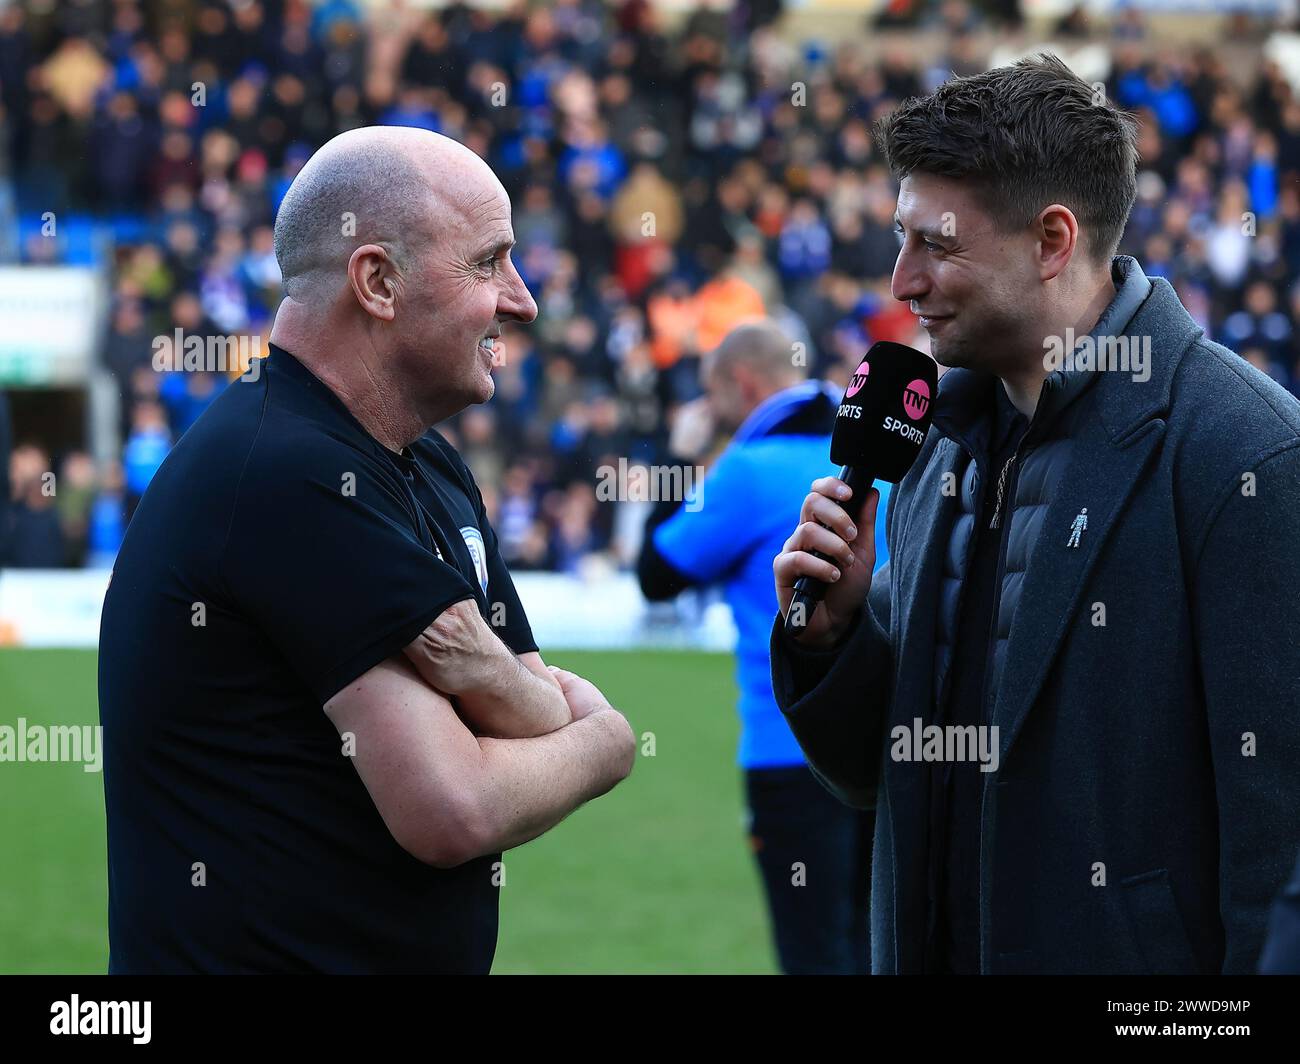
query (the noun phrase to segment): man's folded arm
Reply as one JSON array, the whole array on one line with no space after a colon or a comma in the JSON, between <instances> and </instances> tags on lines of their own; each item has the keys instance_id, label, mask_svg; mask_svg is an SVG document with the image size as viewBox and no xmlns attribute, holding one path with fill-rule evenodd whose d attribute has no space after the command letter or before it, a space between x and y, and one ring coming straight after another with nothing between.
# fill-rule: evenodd
<instances>
[{"instance_id":1,"label":"man's folded arm","mask_svg":"<svg viewBox=\"0 0 1300 1064\"><path fill-rule=\"evenodd\" d=\"M537 651L517 656L486 623L473 600L467 599L446 608L403 652L429 686L452 699L461 716L476 735L507 739L530 738L551 733L571 722L572 717L559 684L548 671Z\"/></svg>"},{"instance_id":2,"label":"man's folded arm","mask_svg":"<svg viewBox=\"0 0 1300 1064\"><path fill-rule=\"evenodd\" d=\"M551 732L534 738L504 739L474 736L446 697L426 683L405 655L397 655L374 667L333 696L323 708L342 735L350 734L355 766L392 836L411 856L436 867L453 867L479 856L509 849L544 833L581 804L608 791L629 773L636 743L625 719L611 708L600 709Z\"/></svg>"},{"instance_id":3,"label":"man's folded arm","mask_svg":"<svg viewBox=\"0 0 1300 1064\"><path fill-rule=\"evenodd\" d=\"M847 805L868 810L875 805L883 740L883 729L892 695L892 653L888 636L890 572L888 563L874 574L868 601L839 643L829 650L809 650L785 635L783 616L777 614L770 643L773 690L776 699L813 771L828 790Z\"/></svg>"}]
</instances>

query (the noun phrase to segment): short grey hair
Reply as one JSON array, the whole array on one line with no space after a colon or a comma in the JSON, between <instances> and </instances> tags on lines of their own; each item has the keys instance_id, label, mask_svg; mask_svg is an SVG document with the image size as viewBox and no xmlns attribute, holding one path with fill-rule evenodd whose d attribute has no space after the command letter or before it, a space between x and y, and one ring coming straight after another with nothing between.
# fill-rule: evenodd
<instances>
[{"instance_id":1,"label":"short grey hair","mask_svg":"<svg viewBox=\"0 0 1300 1064\"><path fill-rule=\"evenodd\" d=\"M732 329L706 358L709 373L742 362L751 366L765 379L777 381L796 379L806 376L806 372L795 360L795 343L780 325L769 318L742 324Z\"/></svg>"},{"instance_id":2,"label":"short grey hair","mask_svg":"<svg viewBox=\"0 0 1300 1064\"><path fill-rule=\"evenodd\" d=\"M408 152L396 146L378 150L374 137L355 136L373 129L340 134L312 156L295 177L279 207L274 226L274 251L288 296L297 299L308 297L318 284L331 276L340 282L352 251L369 242L384 247L401 272L409 268L413 258L413 243L426 235L429 221L428 196L432 189L428 176Z\"/></svg>"}]
</instances>

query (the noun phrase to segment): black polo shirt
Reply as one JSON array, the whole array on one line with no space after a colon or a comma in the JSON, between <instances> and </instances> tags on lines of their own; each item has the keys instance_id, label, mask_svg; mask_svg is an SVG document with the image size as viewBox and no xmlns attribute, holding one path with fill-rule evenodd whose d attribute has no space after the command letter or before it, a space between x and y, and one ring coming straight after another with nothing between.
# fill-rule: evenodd
<instances>
[{"instance_id":1,"label":"black polo shirt","mask_svg":"<svg viewBox=\"0 0 1300 1064\"><path fill-rule=\"evenodd\" d=\"M163 463L133 517L114 570L103 611L99 671L108 839L110 972L385 971L487 972L495 950L498 908L492 854L446 871L427 866L405 852L391 837L322 705L351 681L404 648L449 605L470 598L516 654L537 649L472 477L453 447L433 431L397 456L370 437L332 392L289 354L273 345L257 381L236 381L198 420Z\"/></svg>"}]
</instances>

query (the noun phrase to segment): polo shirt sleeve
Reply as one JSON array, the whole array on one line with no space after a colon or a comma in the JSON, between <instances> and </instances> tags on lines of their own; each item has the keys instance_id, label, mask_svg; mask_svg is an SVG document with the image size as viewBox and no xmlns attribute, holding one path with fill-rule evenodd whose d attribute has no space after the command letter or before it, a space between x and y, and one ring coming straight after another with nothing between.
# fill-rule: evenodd
<instances>
[{"instance_id":1,"label":"polo shirt sleeve","mask_svg":"<svg viewBox=\"0 0 1300 1064\"><path fill-rule=\"evenodd\" d=\"M654 546L663 558L679 571L698 583L715 582L752 552L765 533L763 523L753 520L755 471L740 449L733 445L725 450L691 497L687 498L672 516L653 530Z\"/></svg>"},{"instance_id":2,"label":"polo shirt sleeve","mask_svg":"<svg viewBox=\"0 0 1300 1064\"><path fill-rule=\"evenodd\" d=\"M328 438L320 446L288 448L276 455L255 448L240 484L221 561L221 575L235 606L254 620L322 705L356 678L409 645L445 608L476 594L464 577L437 555L412 496L404 490L398 471Z\"/></svg>"}]
</instances>

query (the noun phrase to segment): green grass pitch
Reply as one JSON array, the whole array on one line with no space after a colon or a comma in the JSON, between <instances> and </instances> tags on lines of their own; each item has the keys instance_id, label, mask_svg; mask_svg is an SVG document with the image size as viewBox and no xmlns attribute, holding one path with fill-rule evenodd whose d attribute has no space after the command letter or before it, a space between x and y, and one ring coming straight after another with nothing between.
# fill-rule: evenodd
<instances>
[{"instance_id":1,"label":"green grass pitch","mask_svg":"<svg viewBox=\"0 0 1300 1064\"><path fill-rule=\"evenodd\" d=\"M742 829L742 781L735 763L736 723L732 659L725 655L676 652L555 652L546 652L547 661L588 677L627 715L639 737L653 732L654 756L639 756L631 778L610 794L579 810L545 836L506 855L495 973L769 973L774 964L758 878ZM107 964L106 877L102 777L74 764L37 764L0 762L0 973L103 973ZM82 724L98 722L94 651L0 650L0 724Z\"/></svg>"}]
</instances>

